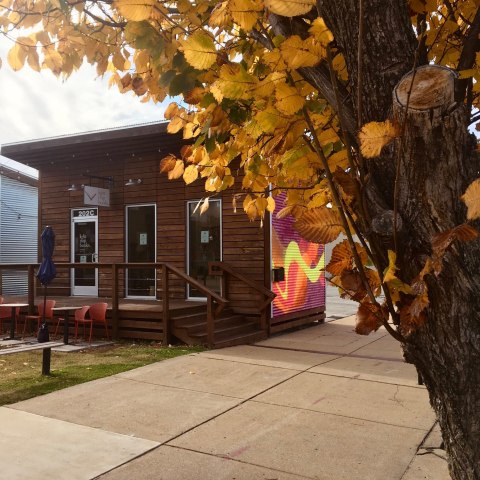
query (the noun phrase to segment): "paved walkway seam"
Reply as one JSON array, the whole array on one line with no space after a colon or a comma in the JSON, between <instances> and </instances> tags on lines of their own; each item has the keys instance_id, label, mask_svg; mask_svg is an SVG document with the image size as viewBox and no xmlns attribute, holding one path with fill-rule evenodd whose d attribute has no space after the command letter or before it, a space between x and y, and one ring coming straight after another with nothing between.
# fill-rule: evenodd
<instances>
[{"instance_id":1,"label":"paved walkway seam","mask_svg":"<svg viewBox=\"0 0 480 480\"><path fill-rule=\"evenodd\" d=\"M357 417L351 416L311 409L304 407L295 406L280 404L273 402L267 402L259 400L251 399L252 402L264 405L273 405L278 407L287 408L294 410L298 410L311 412L329 416L340 417L349 419L354 420L358 420L364 422L389 426L411 430L425 432L430 432L434 425L428 431L424 428L414 427L373 420ZM417 450L421 447L422 443L420 443Z\"/></svg>"}]
</instances>

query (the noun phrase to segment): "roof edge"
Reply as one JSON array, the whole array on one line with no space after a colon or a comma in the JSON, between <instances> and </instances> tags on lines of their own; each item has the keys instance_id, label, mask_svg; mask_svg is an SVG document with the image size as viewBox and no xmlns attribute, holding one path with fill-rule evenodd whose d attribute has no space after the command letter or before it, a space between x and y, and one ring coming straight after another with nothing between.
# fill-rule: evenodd
<instances>
[{"instance_id":1,"label":"roof edge","mask_svg":"<svg viewBox=\"0 0 480 480\"><path fill-rule=\"evenodd\" d=\"M13 153L24 153L34 151L39 151L55 147L59 147L78 144L87 142L91 143L99 141L112 140L119 138L143 136L158 133L166 133L169 121L159 121L142 124L119 127L114 127L106 129L83 132L78 133L17 142L6 143L0 146L0 154L7 156Z\"/></svg>"}]
</instances>

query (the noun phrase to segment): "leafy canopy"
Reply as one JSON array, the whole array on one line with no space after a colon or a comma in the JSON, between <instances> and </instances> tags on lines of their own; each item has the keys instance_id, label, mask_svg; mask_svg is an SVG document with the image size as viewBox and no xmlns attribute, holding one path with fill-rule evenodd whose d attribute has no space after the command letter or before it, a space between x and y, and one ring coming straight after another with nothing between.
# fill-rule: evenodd
<instances>
[{"instance_id":1,"label":"leafy canopy","mask_svg":"<svg viewBox=\"0 0 480 480\"><path fill-rule=\"evenodd\" d=\"M288 206L279 214L295 216L297 229L312 241L326 242L351 231L361 236L360 192L365 180L359 173L359 159L378 156L400 133L399 126L388 121L365 124L357 137L348 139L340 124L337 110L305 72L309 69L324 68L329 72L334 93L351 92L345 60L324 20L318 16L314 0L116 0L112 2L60 0L0 0L0 31L14 41L6 59L12 69L19 70L26 65L37 71L45 67L59 77L67 77L85 61L95 66L99 76L108 75L111 84L123 92L133 92L144 101L161 102L168 96L183 96L181 104L171 104L165 113L171 134L180 131L192 144L183 149L181 159L170 155L161 161L160 170L172 179L183 177L187 184L203 179L207 193L202 205L202 211L208 209L208 197L235 185L234 176L241 172L242 191L234 191L234 200L243 199L244 210L252 220L274 210L276 193L287 190ZM398 279L394 252L388 253L389 265L371 267L372 259L366 245L343 242L335 248L330 269L343 293L361 302L358 332L367 333L386 323L388 316L375 300L381 284L394 305L404 300L400 313L406 332L417 323L428 304L423 276L438 273L442 256L453 241L471 240L475 235L464 228L460 231L448 232L425 268L414 288ZM477 11L476 1L446 2L431 0L408 0L412 24L431 62L457 69L461 59L462 49ZM480 72L477 53L474 63L458 73L470 81L469 108L479 108ZM469 188L464 197L470 219L480 217L480 198L478 182ZM273 26L284 17L301 21L304 28L297 32L283 33Z\"/></svg>"}]
</instances>

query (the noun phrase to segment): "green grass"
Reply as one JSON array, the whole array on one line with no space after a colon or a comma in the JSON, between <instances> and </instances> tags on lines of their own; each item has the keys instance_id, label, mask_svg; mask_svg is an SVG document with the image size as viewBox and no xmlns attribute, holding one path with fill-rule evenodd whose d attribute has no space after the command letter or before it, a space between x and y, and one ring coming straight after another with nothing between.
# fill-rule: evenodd
<instances>
[{"instance_id":1,"label":"green grass","mask_svg":"<svg viewBox=\"0 0 480 480\"><path fill-rule=\"evenodd\" d=\"M204 348L183 346L165 348L155 344L122 342L113 346L68 353L52 352L50 376L41 376L42 355L40 351L28 352L4 356L0 360L0 406L23 400L81 383L112 375L166 359L200 351Z\"/></svg>"}]
</instances>

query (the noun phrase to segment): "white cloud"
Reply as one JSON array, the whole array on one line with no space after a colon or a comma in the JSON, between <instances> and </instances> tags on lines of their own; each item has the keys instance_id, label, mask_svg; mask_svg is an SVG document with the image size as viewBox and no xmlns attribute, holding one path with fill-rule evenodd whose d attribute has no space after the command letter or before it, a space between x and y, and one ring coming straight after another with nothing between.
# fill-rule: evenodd
<instances>
[{"instance_id":1,"label":"white cloud","mask_svg":"<svg viewBox=\"0 0 480 480\"><path fill-rule=\"evenodd\" d=\"M89 65L85 65L65 81L56 78L50 71L42 70L39 74L26 67L18 72L13 72L4 60L0 73L0 106L1 110L0 121L0 144L115 127L162 120L164 110L170 99L161 104L143 103L133 93L120 94L116 87L108 88L106 78L97 78L95 69ZM0 35L0 56L5 60L5 53L9 46Z\"/></svg>"}]
</instances>

